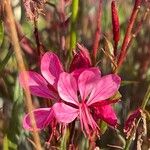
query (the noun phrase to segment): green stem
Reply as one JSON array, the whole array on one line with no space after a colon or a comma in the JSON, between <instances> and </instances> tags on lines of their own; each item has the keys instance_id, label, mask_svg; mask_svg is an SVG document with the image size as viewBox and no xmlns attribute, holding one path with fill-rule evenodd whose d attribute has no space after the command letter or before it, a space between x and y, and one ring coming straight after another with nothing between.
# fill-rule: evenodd
<instances>
[{"instance_id":1,"label":"green stem","mask_svg":"<svg viewBox=\"0 0 150 150\"><path fill-rule=\"evenodd\" d=\"M146 105L147 105L148 101L150 98L150 85L149 85L145 95L144 98L143 102L141 106L142 109L145 109Z\"/></svg>"},{"instance_id":2,"label":"green stem","mask_svg":"<svg viewBox=\"0 0 150 150\"><path fill-rule=\"evenodd\" d=\"M76 25L78 13L78 10L79 0L72 0L72 11L71 20L71 24L70 39L70 44L69 57L72 57L72 51L76 48L77 38Z\"/></svg>"},{"instance_id":3,"label":"green stem","mask_svg":"<svg viewBox=\"0 0 150 150\"><path fill-rule=\"evenodd\" d=\"M130 146L132 142L133 137L135 133L139 123L141 119L142 118L139 118L134 129L131 134L131 135L128 140L127 139L126 145L124 150L129 150ZM149 85L143 100L141 107L142 110L144 110L147 104L149 99L150 99L150 85Z\"/></svg>"}]
</instances>

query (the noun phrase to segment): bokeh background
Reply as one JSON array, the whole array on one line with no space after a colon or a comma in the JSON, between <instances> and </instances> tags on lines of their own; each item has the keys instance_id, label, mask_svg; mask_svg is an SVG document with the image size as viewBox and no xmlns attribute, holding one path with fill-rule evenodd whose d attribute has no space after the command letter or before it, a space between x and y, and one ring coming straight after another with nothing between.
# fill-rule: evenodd
<instances>
[{"instance_id":1,"label":"bokeh background","mask_svg":"<svg viewBox=\"0 0 150 150\"><path fill-rule=\"evenodd\" d=\"M9 29L7 25L5 13L3 11L3 7L0 7L0 83L0 149L4 148L5 150L9 149L12 150L17 149L24 150L28 150L32 149L32 145L29 132L25 131L22 126L22 118L26 111L24 100L23 91L18 82L18 69L16 59L9 38ZM107 129L97 143L102 149L115 149L110 147L106 144L119 145L121 146L125 138L125 134L123 132L124 123L129 114L141 106L145 93L150 82L150 17L149 13L147 17L142 23L142 28L135 38L134 37L129 47L127 57L124 63L120 69L119 74L122 78L123 82L120 91L122 96L121 101L114 105L117 113L119 125L119 129L115 130L109 127ZM47 0L47 2L38 16L38 23L39 37L42 47L43 52L50 50L56 52L65 64L65 59L64 55L66 55L69 48L70 22L71 9L69 3L63 10L62 3L58 0ZM21 47L22 47L24 59L26 66L29 70L33 70L40 71L39 65L40 63L37 50L36 49L36 42L34 34L34 24L26 15L24 7L24 1L14 0L12 2L13 9L15 16L17 29ZM79 0L79 13L77 21L77 39L78 43L82 44L90 51L91 51L94 39L94 35L96 27L96 14L98 6L98 0ZM110 43L113 43L112 21L111 14L111 0L103 0L102 23L102 29L100 45L98 52L98 65L101 69L103 74L107 74L111 72L111 64L109 59L100 48L106 49L106 38ZM134 4L134 0L117 0L118 13L120 22L121 40L120 38L118 49L121 47L127 26ZM148 150L150 147L150 102L146 106L147 122L147 136L143 137L144 142L142 148L144 150ZM138 27L138 22L140 22L143 17L145 12L150 6L148 0L147 3L143 0L143 4L140 10L133 29L135 33ZM35 107L45 106L45 102L43 102L42 98L33 97L33 103ZM48 132L42 131L40 136L43 146L48 137ZM80 145L81 145L80 149L84 149L85 141L83 140ZM64 38L66 42L64 46L63 44ZM134 150L134 143L133 148Z\"/></svg>"}]
</instances>

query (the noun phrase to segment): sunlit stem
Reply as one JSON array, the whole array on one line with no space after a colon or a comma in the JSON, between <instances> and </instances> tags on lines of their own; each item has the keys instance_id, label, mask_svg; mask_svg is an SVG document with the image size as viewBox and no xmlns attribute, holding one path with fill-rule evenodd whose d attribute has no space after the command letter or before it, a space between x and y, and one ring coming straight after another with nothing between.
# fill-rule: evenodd
<instances>
[{"instance_id":1,"label":"sunlit stem","mask_svg":"<svg viewBox=\"0 0 150 150\"><path fill-rule=\"evenodd\" d=\"M70 37L70 44L69 57L72 58L72 51L76 48L77 38L76 25L78 13L78 10L79 0L72 0L72 7L71 22Z\"/></svg>"}]
</instances>

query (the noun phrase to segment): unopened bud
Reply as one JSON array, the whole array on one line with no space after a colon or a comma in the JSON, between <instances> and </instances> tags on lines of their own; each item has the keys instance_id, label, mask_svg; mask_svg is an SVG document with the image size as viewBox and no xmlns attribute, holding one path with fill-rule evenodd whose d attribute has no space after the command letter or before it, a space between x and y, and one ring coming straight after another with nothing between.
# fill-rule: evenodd
<instances>
[{"instance_id":1,"label":"unopened bud","mask_svg":"<svg viewBox=\"0 0 150 150\"><path fill-rule=\"evenodd\" d=\"M115 3L115 1L112 1L111 6L112 14L112 18L113 32L113 38L115 43L119 43L118 42L120 38L120 29L119 20L118 13Z\"/></svg>"}]
</instances>

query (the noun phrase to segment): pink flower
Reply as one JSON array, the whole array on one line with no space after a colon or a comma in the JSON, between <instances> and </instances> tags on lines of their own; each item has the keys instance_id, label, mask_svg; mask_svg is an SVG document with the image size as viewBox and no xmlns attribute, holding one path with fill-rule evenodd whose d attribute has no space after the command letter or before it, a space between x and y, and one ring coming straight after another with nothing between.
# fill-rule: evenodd
<instances>
[{"instance_id":1,"label":"pink flower","mask_svg":"<svg viewBox=\"0 0 150 150\"><path fill-rule=\"evenodd\" d=\"M26 72L28 80L26 82L26 86L27 84L29 88L32 95L54 100L56 101L60 100L60 98L57 91L57 85L60 73L64 71L61 63L58 58L55 54L51 52L46 52L48 53L45 53L41 60L41 70L42 76L39 74L33 71L28 71ZM34 116L35 114L35 119L38 130L45 128L46 126L50 124L54 117L54 113L52 108L41 108L33 110ZM33 130L31 126L29 115L28 113L24 118L23 123L24 128L29 130ZM23 74L24 76L25 72L21 72L19 76L20 84L21 84L23 88L25 88L25 84L23 78Z\"/></svg>"},{"instance_id":2,"label":"pink flower","mask_svg":"<svg viewBox=\"0 0 150 150\"><path fill-rule=\"evenodd\" d=\"M98 126L95 121L93 117L93 113L92 110L94 107L93 105L97 103L107 99L114 95L117 91L120 85L120 77L114 74L107 75L102 77L100 77L100 72L98 72L96 68L91 68L93 69L87 69L82 72L79 76L78 80L76 80L74 76L65 72L61 73L58 82L58 92L61 98L64 102L61 102L54 104L53 108L57 121L65 123L69 123L76 119L78 117L80 121L82 131L84 132L84 130L88 136L93 131L98 131ZM116 120L116 116L113 110L109 104L109 103L105 105L99 105L97 114L99 118L104 120L111 125L114 125L114 120Z\"/></svg>"}]
</instances>

